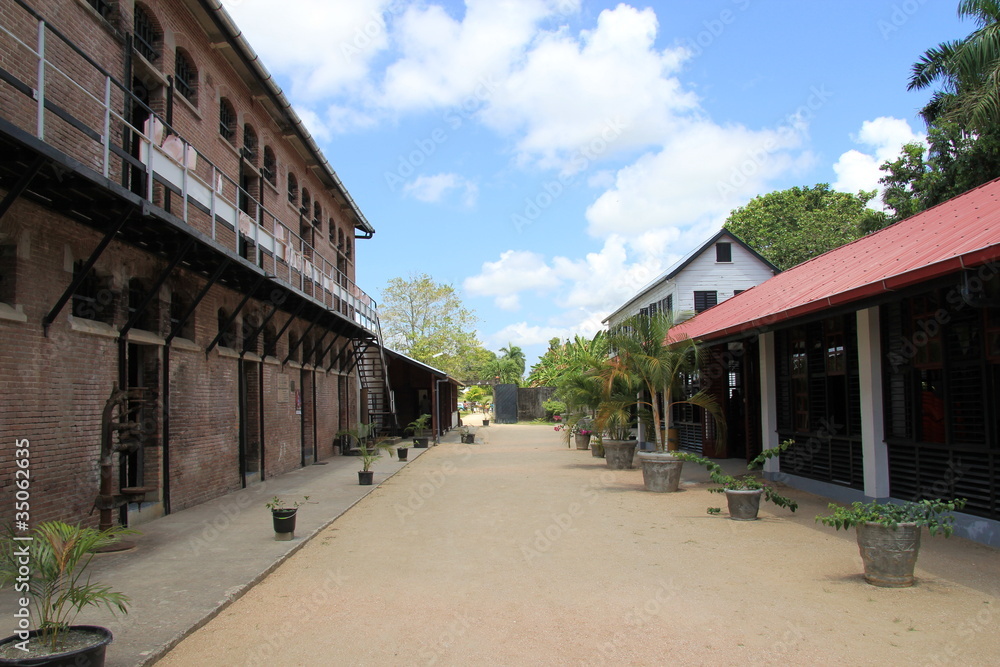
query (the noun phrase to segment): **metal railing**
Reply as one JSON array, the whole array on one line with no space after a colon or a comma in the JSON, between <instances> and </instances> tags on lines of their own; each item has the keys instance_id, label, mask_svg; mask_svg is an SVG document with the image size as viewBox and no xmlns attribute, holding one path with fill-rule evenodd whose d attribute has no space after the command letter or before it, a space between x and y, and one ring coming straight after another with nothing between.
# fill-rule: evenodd
<instances>
[{"instance_id":1,"label":"metal railing","mask_svg":"<svg viewBox=\"0 0 1000 667\"><path fill-rule=\"evenodd\" d=\"M22 128L107 178L127 183L149 202L163 209L173 192L181 198L179 210L170 204L170 212L243 256L252 247L254 263L263 267L265 256L272 258L274 276L372 332L378 333L377 306L374 300L274 213L240 186L239 182L219 167L105 69L21 0L14 1L26 12L22 19L0 29L0 62L34 63L34 81L24 81L13 73L0 69L0 109L12 103L11 122L24 125L24 115L17 110L33 107L31 126ZM67 73L61 65L49 58L49 52L87 64L91 71ZM120 109L141 108L149 115L142 128L134 126ZM23 94L20 105L12 104L17 92ZM122 136L122 146L114 142L112 136ZM51 126L56 126L51 139L46 135ZM18 23L23 28L21 37L15 31ZM25 35L34 24L34 35ZM22 53L4 51L20 48Z\"/></svg>"}]
</instances>

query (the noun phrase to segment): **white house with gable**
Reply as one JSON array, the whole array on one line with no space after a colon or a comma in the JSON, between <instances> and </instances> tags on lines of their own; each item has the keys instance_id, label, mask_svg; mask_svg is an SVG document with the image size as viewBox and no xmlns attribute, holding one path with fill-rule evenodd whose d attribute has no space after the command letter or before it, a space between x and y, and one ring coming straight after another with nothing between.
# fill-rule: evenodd
<instances>
[{"instance_id":1,"label":"white house with gable","mask_svg":"<svg viewBox=\"0 0 1000 667\"><path fill-rule=\"evenodd\" d=\"M669 311L674 314L676 322L680 322L768 279L779 273L779 269L725 228L680 260L605 319L603 323L612 327L633 314L653 314Z\"/></svg>"}]
</instances>

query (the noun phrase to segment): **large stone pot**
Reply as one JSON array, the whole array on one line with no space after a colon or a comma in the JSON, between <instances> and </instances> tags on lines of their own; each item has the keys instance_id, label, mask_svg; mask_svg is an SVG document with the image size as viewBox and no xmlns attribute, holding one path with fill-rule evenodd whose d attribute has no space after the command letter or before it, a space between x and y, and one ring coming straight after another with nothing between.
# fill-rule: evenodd
<instances>
[{"instance_id":1,"label":"large stone pot","mask_svg":"<svg viewBox=\"0 0 1000 667\"><path fill-rule=\"evenodd\" d=\"M920 546L921 528L913 523L902 523L893 528L876 523L867 523L856 526L856 536L865 571L865 580L870 584L882 587L908 587L913 585L914 578L913 574Z\"/></svg>"},{"instance_id":2,"label":"large stone pot","mask_svg":"<svg viewBox=\"0 0 1000 667\"><path fill-rule=\"evenodd\" d=\"M666 452L639 452L638 457L642 467L645 490L658 493L676 492L679 485L683 461Z\"/></svg>"},{"instance_id":3,"label":"large stone pot","mask_svg":"<svg viewBox=\"0 0 1000 667\"><path fill-rule=\"evenodd\" d=\"M597 442L594 442L591 447L591 452L593 457L597 457L599 458L604 457L604 449L603 445Z\"/></svg>"},{"instance_id":4,"label":"large stone pot","mask_svg":"<svg viewBox=\"0 0 1000 667\"><path fill-rule=\"evenodd\" d=\"M589 434L584 435L578 433L574 435L576 450L585 450L589 449L591 435Z\"/></svg>"},{"instance_id":5,"label":"large stone pot","mask_svg":"<svg viewBox=\"0 0 1000 667\"><path fill-rule=\"evenodd\" d=\"M605 457L608 468L614 470L633 469L633 456L638 442L632 440L626 441L604 440L603 444L605 452Z\"/></svg>"},{"instance_id":6,"label":"large stone pot","mask_svg":"<svg viewBox=\"0 0 1000 667\"><path fill-rule=\"evenodd\" d=\"M757 520L758 516L761 497L763 493L764 489L747 489L743 490L729 489L724 490L727 499L730 517L732 520L747 521Z\"/></svg>"}]
</instances>

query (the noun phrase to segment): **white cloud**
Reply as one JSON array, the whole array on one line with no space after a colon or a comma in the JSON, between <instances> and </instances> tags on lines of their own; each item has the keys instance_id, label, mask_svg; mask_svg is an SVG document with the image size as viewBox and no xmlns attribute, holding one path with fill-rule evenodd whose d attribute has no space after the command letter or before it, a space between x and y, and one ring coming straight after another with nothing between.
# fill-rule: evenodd
<instances>
[{"instance_id":1,"label":"white cloud","mask_svg":"<svg viewBox=\"0 0 1000 667\"><path fill-rule=\"evenodd\" d=\"M540 21L558 12L557 8L541 0L467 0L463 19L459 21L448 14L442 6L434 4L410 6L395 24L394 37L402 56L387 68L380 104L398 110L407 110L457 106L470 96L485 97L497 77L503 78L534 38Z\"/></svg>"},{"instance_id":2,"label":"white cloud","mask_svg":"<svg viewBox=\"0 0 1000 667\"><path fill-rule=\"evenodd\" d=\"M469 208L474 205L478 195L478 186L474 183L455 173L444 173L428 176L421 176L404 186L404 192L420 201L428 203L437 203L443 201L451 191L457 191L462 193L462 203Z\"/></svg>"},{"instance_id":3,"label":"white cloud","mask_svg":"<svg viewBox=\"0 0 1000 667\"><path fill-rule=\"evenodd\" d=\"M467 278L464 282L464 289L472 296L493 296L498 307L507 310L515 309L520 305L517 296L520 292L531 290L535 291L552 289L558 285L559 280L540 254L528 251L509 250L502 253L497 262L484 262L480 274Z\"/></svg>"},{"instance_id":4,"label":"white cloud","mask_svg":"<svg viewBox=\"0 0 1000 667\"><path fill-rule=\"evenodd\" d=\"M889 117L880 117L873 120L863 122L860 132L852 138L854 142L868 148L869 153L854 149L844 152L833 166L837 179L832 187L838 191L856 193L860 191L878 190L880 194L868 205L873 208L881 208L880 196L883 189L878 181L884 174L879 168L885 161L895 159L904 144L925 141L925 137L914 132L906 120Z\"/></svg>"},{"instance_id":5,"label":"white cloud","mask_svg":"<svg viewBox=\"0 0 1000 667\"><path fill-rule=\"evenodd\" d=\"M689 227L696 224L720 223L732 210L767 188L770 180L799 167L812 157L805 153L795 154L803 139L802 132L787 125L775 129L753 130L738 125L720 126L704 120L686 122L683 128L669 137L658 152L645 154L633 163L618 171L614 187L602 194L588 209L586 214L591 234L598 237L619 233L634 237L655 230Z\"/></svg>"},{"instance_id":6,"label":"white cloud","mask_svg":"<svg viewBox=\"0 0 1000 667\"><path fill-rule=\"evenodd\" d=\"M557 167L570 172L580 171L603 154L655 142L677 125L675 115L696 109L696 96L683 90L678 80L669 75L677 72L687 52L682 49L657 51L654 46L658 23L653 9L638 10L623 4L600 13L596 28L573 36L564 31L541 33L520 67L513 71L503 86L503 94L492 97L480 116L487 125L503 133L515 136L520 161L537 160L544 167Z\"/></svg>"},{"instance_id":7,"label":"white cloud","mask_svg":"<svg viewBox=\"0 0 1000 667\"><path fill-rule=\"evenodd\" d=\"M397 4L392 0L352 0L348 2L330 2L326 0L297 0L293 10L276 11L274 0L223 0L224 6L268 68L292 78L294 96L313 100L354 89L369 77L371 61L389 46L389 30L384 12Z\"/></svg>"}]
</instances>

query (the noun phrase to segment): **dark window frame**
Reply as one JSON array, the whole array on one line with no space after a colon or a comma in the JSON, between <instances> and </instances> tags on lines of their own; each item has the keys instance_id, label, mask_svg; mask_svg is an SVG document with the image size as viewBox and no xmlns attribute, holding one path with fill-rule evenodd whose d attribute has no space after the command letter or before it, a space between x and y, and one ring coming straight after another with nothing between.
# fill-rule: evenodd
<instances>
[{"instance_id":1,"label":"dark window frame","mask_svg":"<svg viewBox=\"0 0 1000 667\"><path fill-rule=\"evenodd\" d=\"M696 313L702 312L718 304L718 290L696 290L694 293L694 309Z\"/></svg>"},{"instance_id":2,"label":"dark window frame","mask_svg":"<svg viewBox=\"0 0 1000 667\"><path fill-rule=\"evenodd\" d=\"M189 102L195 106L198 102L198 71L191 58L188 53L179 47L175 51L174 86L178 93Z\"/></svg>"},{"instance_id":3,"label":"dark window frame","mask_svg":"<svg viewBox=\"0 0 1000 667\"><path fill-rule=\"evenodd\" d=\"M728 242L720 242L715 244L716 254L716 263L732 263L732 244Z\"/></svg>"}]
</instances>

